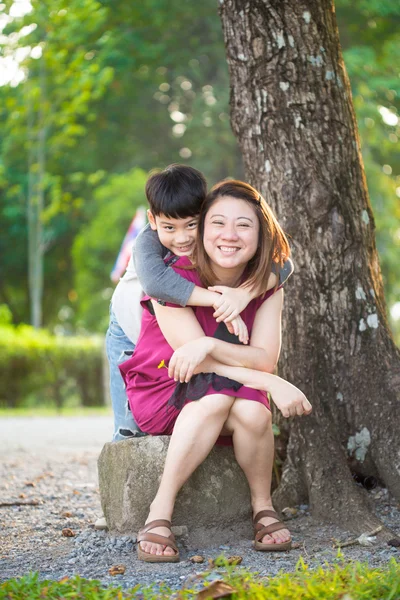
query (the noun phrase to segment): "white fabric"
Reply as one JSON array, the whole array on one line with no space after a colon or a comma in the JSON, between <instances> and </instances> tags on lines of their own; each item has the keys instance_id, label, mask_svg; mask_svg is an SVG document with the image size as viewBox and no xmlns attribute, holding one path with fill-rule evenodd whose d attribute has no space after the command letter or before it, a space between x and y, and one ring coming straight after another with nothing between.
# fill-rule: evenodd
<instances>
[{"instance_id":1,"label":"white fabric","mask_svg":"<svg viewBox=\"0 0 400 600\"><path fill-rule=\"evenodd\" d=\"M131 256L128 264L126 272L117 285L111 300L112 309L120 326L129 339L136 345L140 333L142 314L143 310L141 306L140 302L144 295L144 293L136 274L133 261Z\"/></svg>"}]
</instances>

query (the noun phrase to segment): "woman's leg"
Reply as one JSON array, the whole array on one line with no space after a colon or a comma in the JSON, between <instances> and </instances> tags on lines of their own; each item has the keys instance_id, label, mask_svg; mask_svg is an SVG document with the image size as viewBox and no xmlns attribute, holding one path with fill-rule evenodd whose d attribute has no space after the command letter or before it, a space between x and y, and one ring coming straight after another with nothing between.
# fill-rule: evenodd
<instances>
[{"instance_id":1,"label":"woman's leg","mask_svg":"<svg viewBox=\"0 0 400 600\"><path fill-rule=\"evenodd\" d=\"M158 519L164 519L171 520L175 501L178 491L194 471L206 458L214 445L228 416L231 407L235 399L225 395L215 394L187 404L182 410L177 418L171 438L161 481L157 494L151 505L149 515L146 523ZM141 542L140 546L144 552L159 555L163 554L168 555L174 554L173 549L149 542ZM151 533L167 536L171 533L165 528L160 527L151 531Z\"/></svg>"},{"instance_id":2,"label":"woman's leg","mask_svg":"<svg viewBox=\"0 0 400 600\"><path fill-rule=\"evenodd\" d=\"M232 433L235 456L239 465L243 470L250 486L252 508L254 517L259 511L268 509L273 510L271 495L271 483L274 455L274 442L271 413L262 403L244 399L236 399L230 411L229 416L224 426L224 430ZM282 543L290 539L290 533L286 528L265 536L262 540L263 543ZM259 521L265 525L271 524L275 519L265 517Z\"/></svg>"}]
</instances>

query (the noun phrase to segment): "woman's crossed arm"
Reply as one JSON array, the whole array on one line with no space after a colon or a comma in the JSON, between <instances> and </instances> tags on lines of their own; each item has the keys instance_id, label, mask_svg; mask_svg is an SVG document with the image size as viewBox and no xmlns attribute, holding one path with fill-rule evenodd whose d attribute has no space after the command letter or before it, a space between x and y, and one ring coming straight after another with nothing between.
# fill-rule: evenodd
<instances>
[{"instance_id":1,"label":"woman's crossed arm","mask_svg":"<svg viewBox=\"0 0 400 600\"><path fill-rule=\"evenodd\" d=\"M275 403L285 417L311 412L311 406L303 393L294 386L278 377L269 373L274 370L279 355L281 339L281 314L284 292L280 290L263 303L257 313L253 328L250 346L239 346L205 336L204 332L191 309L165 307L153 302L158 323L165 338L175 351L169 363L169 375L177 381L189 381L193 373L212 372L234 379L247 386L270 392Z\"/></svg>"}]
</instances>

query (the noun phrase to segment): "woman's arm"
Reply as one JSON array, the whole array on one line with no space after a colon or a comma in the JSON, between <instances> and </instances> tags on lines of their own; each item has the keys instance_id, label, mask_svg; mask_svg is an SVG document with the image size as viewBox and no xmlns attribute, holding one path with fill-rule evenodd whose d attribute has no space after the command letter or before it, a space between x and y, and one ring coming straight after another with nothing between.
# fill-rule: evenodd
<instances>
[{"instance_id":1,"label":"woman's arm","mask_svg":"<svg viewBox=\"0 0 400 600\"><path fill-rule=\"evenodd\" d=\"M312 410L312 406L304 394L297 388L288 382L277 376L272 374L241 367L234 367L225 365L209 357L197 367L196 372L212 372L224 377L236 380L246 386L256 389L269 392L274 403L285 418L298 415L310 414Z\"/></svg>"},{"instance_id":2,"label":"woman's arm","mask_svg":"<svg viewBox=\"0 0 400 600\"><path fill-rule=\"evenodd\" d=\"M263 303L257 312L252 331L250 346L241 346L209 337L200 342L191 341L179 346L175 351L169 363L169 373L171 377L182 382L189 381L193 373L194 362L194 358L199 356L198 344L207 350L207 354L216 360L228 366L241 367L267 372L273 372L276 366L280 351L281 339L281 316L283 300L283 290L279 290Z\"/></svg>"},{"instance_id":3,"label":"woman's arm","mask_svg":"<svg viewBox=\"0 0 400 600\"><path fill-rule=\"evenodd\" d=\"M294 386L279 377L265 372L238 366L230 366L217 361L209 355L211 337L206 337L192 310L188 308L174 308L162 306L153 300L154 310L162 333L173 349L178 348L183 345L190 346L192 353L192 372L213 372L240 382L244 385L257 389L270 392L274 402L285 417L311 413L311 406L303 393Z\"/></svg>"},{"instance_id":4,"label":"woman's arm","mask_svg":"<svg viewBox=\"0 0 400 600\"><path fill-rule=\"evenodd\" d=\"M169 376L182 382L189 381L201 357L210 356L228 366L249 368L266 372L274 370L279 355L281 339L281 315L283 299L283 290L279 290L263 303L257 312L253 328L253 332L250 346L241 346L205 336L192 311L188 314L189 309L174 309L154 303L154 307L157 319L164 336L170 345L175 351L169 363ZM191 322L192 318L198 324L196 329Z\"/></svg>"},{"instance_id":5,"label":"woman's arm","mask_svg":"<svg viewBox=\"0 0 400 600\"><path fill-rule=\"evenodd\" d=\"M281 342L281 320L283 301L283 290L281 289L276 292L261 305L257 312L253 327L249 346L243 347L212 338L214 343L210 355L216 360L230 366L240 366L251 369L268 372L274 372L279 357Z\"/></svg>"}]
</instances>

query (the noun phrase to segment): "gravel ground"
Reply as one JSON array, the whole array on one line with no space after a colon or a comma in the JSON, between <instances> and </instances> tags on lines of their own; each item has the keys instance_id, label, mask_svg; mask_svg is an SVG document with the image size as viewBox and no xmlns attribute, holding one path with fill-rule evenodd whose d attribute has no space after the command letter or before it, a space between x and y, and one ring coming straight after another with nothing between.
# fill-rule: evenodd
<instances>
[{"instance_id":1,"label":"gravel ground","mask_svg":"<svg viewBox=\"0 0 400 600\"><path fill-rule=\"evenodd\" d=\"M288 522L294 541L300 547L288 553L267 554L252 551L251 539L234 542L230 545L202 549L190 547L185 538L178 538L182 562L174 564L147 564L138 561L134 545L135 539L128 536L114 537L103 531L94 531L93 522L101 514L96 462L103 443L108 439L111 426L108 416L86 419L0 419L0 503L34 503L27 505L0 506L0 581L39 570L41 578L55 580L76 574L93 579L98 579L105 585L122 585L124 589L137 585L163 582L174 588L179 588L198 573L208 569L208 560L223 554L227 556L242 556L243 566L264 576L270 576L282 571L292 572L300 555L311 566L335 561L337 552L332 546L332 538L345 540L353 536L335 527L318 525L309 514L307 506L298 507L295 516ZM346 559L366 561L372 566L383 566L392 557L400 558L400 551L385 544L377 543L370 547L355 545L342 549ZM378 488L368 493L383 521L399 535L400 531L400 506L390 499L386 490ZM109 576L109 567L121 564L127 568L123 575ZM188 559L194 555L202 555L206 561L202 564L192 564ZM69 529L76 535L64 538L62 529ZM210 578L219 577L217 569L213 569ZM18 442L14 440L13 431L18 431ZM64 440L61 447L58 443L60 439Z\"/></svg>"}]
</instances>

